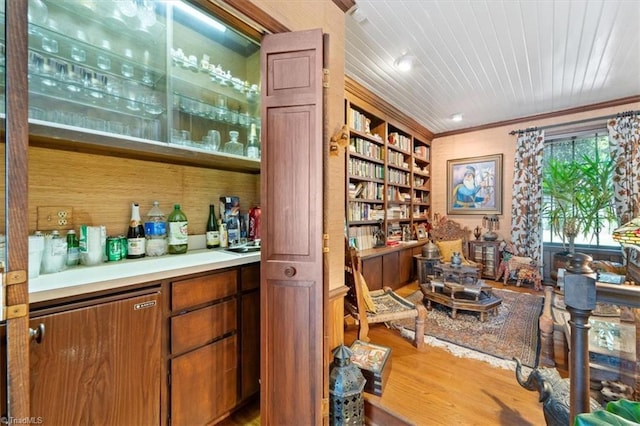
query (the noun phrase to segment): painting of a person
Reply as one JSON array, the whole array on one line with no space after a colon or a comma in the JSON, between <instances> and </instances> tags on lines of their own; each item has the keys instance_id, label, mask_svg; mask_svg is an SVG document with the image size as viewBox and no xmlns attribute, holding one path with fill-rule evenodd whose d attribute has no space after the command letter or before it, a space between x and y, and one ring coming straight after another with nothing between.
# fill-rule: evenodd
<instances>
[{"instance_id":1,"label":"painting of a person","mask_svg":"<svg viewBox=\"0 0 640 426\"><path fill-rule=\"evenodd\" d=\"M486 197L481 195L481 191L486 185L484 179L478 183L476 181L476 172L475 168L471 166L467 166L465 170L462 182L455 186L453 190L454 208L474 208L486 201Z\"/></svg>"}]
</instances>

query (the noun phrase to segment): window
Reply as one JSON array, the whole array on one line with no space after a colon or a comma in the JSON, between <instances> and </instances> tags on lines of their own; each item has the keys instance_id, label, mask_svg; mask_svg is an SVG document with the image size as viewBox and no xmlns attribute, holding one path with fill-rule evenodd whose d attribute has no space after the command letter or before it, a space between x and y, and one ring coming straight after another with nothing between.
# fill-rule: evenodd
<instances>
[{"instance_id":1,"label":"window","mask_svg":"<svg viewBox=\"0 0 640 426\"><path fill-rule=\"evenodd\" d=\"M555 159L561 161L581 161L585 156L600 161L605 161L610 159L608 133L606 129L600 129L577 133L552 136L546 136L543 158L543 170L547 170L550 160ZM606 219L603 213L598 220L597 229L593 237L582 234L578 235L575 240L576 246L586 246L596 248L620 247L618 243L613 240L611 234L617 223ZM543 244L555 243L562 244L562 238L552 227L548 215L543 211L542 221L543 225ZM543 196L544 205L555 201L547 196ZM612 182L609 182L609 187L612 187Z\"/></svg>"}]
</instances>

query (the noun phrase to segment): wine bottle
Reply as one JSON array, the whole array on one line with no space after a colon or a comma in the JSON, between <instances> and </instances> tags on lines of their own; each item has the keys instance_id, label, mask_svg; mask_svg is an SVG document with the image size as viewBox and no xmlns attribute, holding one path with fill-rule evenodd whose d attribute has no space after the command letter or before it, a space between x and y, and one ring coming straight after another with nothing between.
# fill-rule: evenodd
<instances>
[{"instance_id":1,"label":"wine bottle","mask_svg":"<svg viewBox=\"0 0 640 426\"><path fill-rule=\"evenodd\" d=\"M182 210L180 204L175 204L174 209L168 218L168 254L182 254L187 252L188 246L188 221L186 216Z\"/></svg>"},{"instance_id":2,"label":"wine bottle","mask_svg":"<svg viewBox=\"0 0 640 426\"><path fill-rule=\"evenodd\" d=\"M248 137L248 141L246 149L246 157L254 159L260 159L260 146L255 123L252 123L250 129Z\"/></svg>"},{"instance_id":3,"label":"wine bottle","mask_svg":"<svg viewBox=\"0 0 640 426\"><path fill-rule=\"evenodd\" d=\"M209 249L215 248L220 246L220 235L217 220L215 214L215 208L213 204L210 204L209 209L209 215L206 228L206 247Z\"/></svg>"},{"instance_id":4,"label":"wine bottle","mask_svg":"<svg viewBox=\"0 0 640 426\"><path fill-rule=\"evenodd\" d=\"M144 228L141 221L139 210L139 205L133 202L132 207L131 218L127 235L127 253L126 257L129 259L133 259L145 257L145 244L146 242Z\"/></svg>"}]
</instances>

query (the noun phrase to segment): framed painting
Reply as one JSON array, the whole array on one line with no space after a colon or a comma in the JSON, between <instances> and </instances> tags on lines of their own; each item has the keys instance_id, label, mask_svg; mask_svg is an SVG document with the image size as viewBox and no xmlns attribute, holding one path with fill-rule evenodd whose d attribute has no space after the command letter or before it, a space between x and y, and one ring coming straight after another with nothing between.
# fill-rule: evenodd
<instances>
[{"instance_id":1,"label":"framed painting","mask_svg":"<svg viewBox=\"0 0 640 426\"><path fill-rule=\"evenodd\" d=\"M449 160L447 162L447 215L471 215L502 214L502 153L488 156Z\"/></svg>"}]
</instances>

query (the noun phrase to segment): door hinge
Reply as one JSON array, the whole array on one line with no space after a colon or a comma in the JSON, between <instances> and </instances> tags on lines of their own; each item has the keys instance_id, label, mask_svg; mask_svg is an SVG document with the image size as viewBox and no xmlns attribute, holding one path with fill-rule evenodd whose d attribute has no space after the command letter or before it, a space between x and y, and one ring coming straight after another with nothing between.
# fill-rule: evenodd
<instances>
[{"instance_id":1,"label":"door hinge","mask_svg":"<svg viewBox=\"0 0 640 426\"><path fill-rule=\"evenodd\" d=\"M323 249L322 247L323 253L328 253L330 250L328 246L329 242L329 234L323 234Z\"/></svg>"},{"instance_id":2,"label":"door hinge","mask_svg":"<svg viewBox=\"0 0 640 426\"><path fill-rule=\"evenodd\" d=\"M27 304L17 304L19 305L6 306L4 310L4 319L13 319L25 317L27 316L28 312Z\"/></svg>"},{"instance_id":3,"label":"door hinge","mask_svg":"<svg viewBox=\"0 0 640 426\"><path fill-rule=\"evenodd\" d=\"M329 399L327 398L323 398L322 401L322 417L328 417L329 415Z\"/></svg>"},{"instance_id":4,"label":"door hinge","mask_svg":"<svg viewBox=\"0 0 640 426\"><path fill-rule=\"evenodd\" d=\"M14 270L6 273L3 280L7 286L26 283L27 279L27 272L24 270Z\"/></svg>"},{"instance_id":5,"label":"door hinge","mask_svg":"<svg viewBox=\"0 0 640 426\"><path fill-rule=\"evenodd\" d=\"M323 68L323 88L329 88L329 73L330 73L328 68Z\"/></svg>"}]
</instances>

